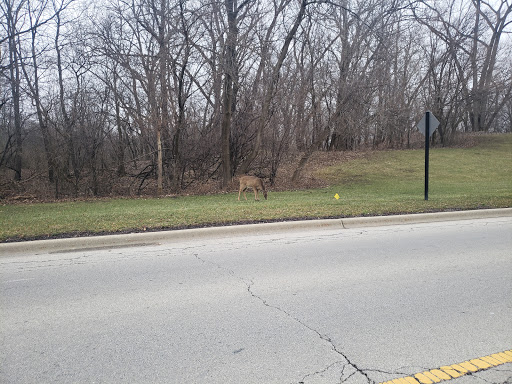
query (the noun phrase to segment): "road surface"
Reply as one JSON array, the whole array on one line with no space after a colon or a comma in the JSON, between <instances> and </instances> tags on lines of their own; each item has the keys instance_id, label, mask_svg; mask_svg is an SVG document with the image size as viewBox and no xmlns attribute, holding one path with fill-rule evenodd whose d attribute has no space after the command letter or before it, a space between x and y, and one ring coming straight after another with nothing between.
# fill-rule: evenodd
<instances>
[{"instance_id":1,"label":"road surface","mask_svg":"<svg viewBox=\"0 0 512 384\"><path fill-rule=\"evenodd\" d=\"M0 383L240 383L380 383L512 349L512 218L500 218L348 229L331 228L167 242L126 247L76 250L0 257ZM456 384L512 382L512 363L506 363L452 380Z\"/></svg>"}]
</instances>

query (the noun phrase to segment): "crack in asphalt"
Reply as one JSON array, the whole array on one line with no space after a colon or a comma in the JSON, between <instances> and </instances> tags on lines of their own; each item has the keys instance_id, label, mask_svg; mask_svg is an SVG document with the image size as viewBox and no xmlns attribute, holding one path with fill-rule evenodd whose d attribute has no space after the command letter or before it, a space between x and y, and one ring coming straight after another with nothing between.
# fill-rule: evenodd
<instances>
[{"instance_id":1,"label":"crack in asphalt","mask_svg":"<svg viewBox=\"0 0 512 384\"><path fill-rule=\"evenodd\" d=\"M323 369L306 375L297 383L300 384L305 384L305 383L308 378L313 377L317 375L320 375L328 371L333 367L343 362L341 361L336 361ZM340 381L342 377L343 377L345 368L345 364L343 364L341 368L341 369Z\"/></svg>"},{"instance_id":2,"label":"crack in asphalt","mask_svg":"<svg viewBox=\"0 0 512 384\"><path fill-rule=\"evenodd\" d=\"M248 280L236 275L235 271L224 267L217 263L203 259L196 253L194 253L194 257L203 264L210 264L242 282L246 287L247 291L251 297L259 301L265 306L278 311L310 331L314 333L323 341L329 344L333 351L343 358L343 360L339 360L318 371L305 375L297 384L305 384L306 379L326 372L334 366L343 363L341 371L339 383L347 382L353 375L360 374L365 378L368 384L373 384L376 382L370 378L366 372L355 363L349 359L349 357L337 347L333 340L326 334L324 334L282 308L276 305L270 303L264 298L254 292L253 287L255 283L252 279ZM344 379L345 369L347 366L352 368L354 370Z\"/></svg>"},{"instance_id":3,"label":"crack in asphalt","mask_svg":"<svg viewBox=\"0 0 512 384\"><path fill-rule=\"evenodd\" d=\"M284 314L291 319L298 323L303 327L307 329L316 334L322 340L330 344L332 350L342 357L346 362L343 366L348 365L354 368L358 372L367 378L368 382L371 383L372 382L365 372L359 369L355 363L351 362L349 358L341 351L337 347L333 341L328 335L324 334L290 313L284 309L278 306L271 304L265 299L255 293L252 288L255 282L251 280L249 284L247 284L247 290L250 295L254 298L262 302L266 307L274 309ZM338 361L331 364L327 367L322 370L306 375L299 383L303 383L306 378L325 372L331 367L335 364L342 362L343 361ZM343 377L343 370L342 375Z\"/></svg>"}]
</instances>

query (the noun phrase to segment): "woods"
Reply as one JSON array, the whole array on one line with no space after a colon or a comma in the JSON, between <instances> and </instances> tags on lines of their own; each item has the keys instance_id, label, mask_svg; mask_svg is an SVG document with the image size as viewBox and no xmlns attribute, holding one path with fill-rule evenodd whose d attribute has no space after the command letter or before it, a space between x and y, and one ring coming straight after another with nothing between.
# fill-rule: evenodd
<instances>
[{"instance_id":1,"label":"woods","mask_svg":"<svg viewBox=\"0 0 512 384\"><path fill-rule=\"evenodd\" d=\"M478 0L449 1L343 0L231 0L204 2L188 0L105 0L93 3L76 0L0 0L0 186L3 194L23 193L28 181L37 185L39 195L53 198L116 195L181 193L194 185L210 182L227 189L235 175L251 173L275 183L284 160L295 159L293 180L300 188L301 173L314 151L350 151L364 149L412 147L416 133L415 124L427 108L442 122L432 139L436 145L451 145L462 132L512 132L512 4L506 0L490 2Z\"/></svg>"}]
</instances>

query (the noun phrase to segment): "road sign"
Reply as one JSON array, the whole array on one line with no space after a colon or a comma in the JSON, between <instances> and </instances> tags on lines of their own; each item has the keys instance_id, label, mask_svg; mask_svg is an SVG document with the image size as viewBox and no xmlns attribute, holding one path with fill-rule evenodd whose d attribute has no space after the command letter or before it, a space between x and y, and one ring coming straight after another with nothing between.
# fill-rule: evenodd
<instances>
[{"instance_id":1,"label":"road sign","mask_svg":"<svg viewBox=\"0 0 512 384\"><path fill-rule=\"evenodd\" d=\"M438 127L440 123L434 115L429 111L427 111L427 112L420 121L417 125L418 130L425 136L426 128L426 117L428 112L430 116L429 121L430 122L429 127L429 138L437 128Z\"/></svg>"},{"instance_id":2,"label":"road sign","mask_svg":"<svg viewBox=\"0 0 512 384\"><path fill-rule=\"evenodd\" d=\"M428 199L428 195L429 173L429 143L431 135L440 124L436 117L429 111L427 111L417 126L420 131L425 137L425 188L424 192L425 200L426 202Z\"/></svg>"}]
</instances>

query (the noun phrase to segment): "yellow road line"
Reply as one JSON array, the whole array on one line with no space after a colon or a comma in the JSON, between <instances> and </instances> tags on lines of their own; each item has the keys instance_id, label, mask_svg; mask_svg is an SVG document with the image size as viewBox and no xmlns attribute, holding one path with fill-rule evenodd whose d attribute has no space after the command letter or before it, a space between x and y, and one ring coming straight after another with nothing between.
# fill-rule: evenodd
<instances>
[{"instance_id":1,"label":"yellow road line","mask_svg":"<svg viewBox=\"0 0 512 384\"><path fill-rule=\"evenodd\" d=\"M467 361L422 372L409 376L395 379L379 383L382 384L431 384L449 380L504 364L512 362L512 350L507 350L505 351L477 358Z\"/></svg>"}]
</instances>

